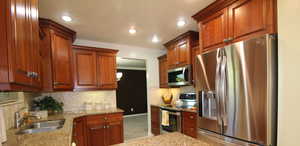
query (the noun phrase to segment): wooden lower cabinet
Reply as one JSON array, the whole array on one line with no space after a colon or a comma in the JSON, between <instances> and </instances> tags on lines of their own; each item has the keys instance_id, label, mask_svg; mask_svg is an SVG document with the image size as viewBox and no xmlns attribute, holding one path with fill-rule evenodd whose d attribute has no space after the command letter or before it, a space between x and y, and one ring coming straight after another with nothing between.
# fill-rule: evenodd
<instances>
[{"instance_id":1,"label":"wooden lower cabinet","mask_svg":"<svg viewBox=\"0 0 300 146\"><path fill-rule=\"evenodd\" d=\"M85 134L85 122L84 118L76 118L75 120L74 118L73 125L73 142L76 143L76 146L84 146L86 145Z\"/></svg>"},{"instance_id":2,"label":"wooden lower cabinet","mask_svg":"<svg viewBox=\"0 0 300 146\"><path fill-rule=\"evenodd\" d=\"M156 106L151 106L151 131L153 135L159 135L160 133L160 108Z\"/></svg>"},{"instance_id":3,"label":"wooden lower cabinet","mask_svg":"<svg viewBox=\"0 0 300 146\"><path fill-rule=\"evenodd\" d=\"M194 138L197 138L197 113L193 112L182 112L182 133L186 135L190 136Z\"/></svg>"},{"instance_id":4,"label":"wooden lower cabinet","mask_svg":"<svg viewBox=\"0 0 300 146\"><path fill-rule=\"evenodd\" d=\"M77 146L107 146L117 144L124 142L123 114L121 113L115 113L113 114L103 114L99 115L87 116L77 119L74 120L73 131L73 142L75 142Z\"/></svg>"}]
</instances>

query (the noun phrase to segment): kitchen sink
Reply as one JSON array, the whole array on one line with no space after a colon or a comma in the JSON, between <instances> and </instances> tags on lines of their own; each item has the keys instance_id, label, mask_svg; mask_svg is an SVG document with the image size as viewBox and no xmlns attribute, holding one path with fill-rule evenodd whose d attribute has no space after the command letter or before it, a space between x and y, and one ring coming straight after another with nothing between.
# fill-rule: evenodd
<instances>
[{"instance_id":1,"label":"kitchen sink","mask_svg":"<svg viewBox=\"0 0 300 146\"><path fill-rule=\"evenodd\" d=\"M65 119L61 119L63 120L54 120L48 121L36 122L26 126L20 129L17 133L18 134L28 134L44 132L52 131L57 130L63 127L64 123L65 123Z\"/></svg>"}]
</instances>

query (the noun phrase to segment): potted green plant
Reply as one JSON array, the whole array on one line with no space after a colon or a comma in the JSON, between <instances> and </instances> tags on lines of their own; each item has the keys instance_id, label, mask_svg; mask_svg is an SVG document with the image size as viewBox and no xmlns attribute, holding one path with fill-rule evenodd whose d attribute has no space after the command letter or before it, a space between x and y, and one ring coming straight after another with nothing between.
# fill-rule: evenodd
<instances>
[{"instance_id":1,"label":"potted green plant","mask_svg":"<svg viewBox=\"0 0 300 146\"><path fill-rule=\"evenodd\" d=\"M65 105L61 102L59 102L52 97L50 96L46 96L40 99L37 99L33 100L33 108L36 110L47 110L49 114L51 114L62 113L63 111L63 105Z\"/></svg>"}]
</instances>

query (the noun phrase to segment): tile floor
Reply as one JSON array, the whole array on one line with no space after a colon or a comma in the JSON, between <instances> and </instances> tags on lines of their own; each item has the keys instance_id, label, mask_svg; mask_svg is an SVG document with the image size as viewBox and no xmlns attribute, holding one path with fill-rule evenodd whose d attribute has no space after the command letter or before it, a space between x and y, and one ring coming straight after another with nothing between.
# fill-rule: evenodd
<instances>
[{"instance_id":1,"label":"tile floor","mask_svg":"<svg viewBox=\"0 0 300 146\"><path fill-rule=\"evenodd\" d=\"M142 115L130 117L124 117L124 140L126 141L131 140L137 138L148 136L148 125L147 118L148 120L147 114L143 115Z\"/></svg>"}]
</instances>

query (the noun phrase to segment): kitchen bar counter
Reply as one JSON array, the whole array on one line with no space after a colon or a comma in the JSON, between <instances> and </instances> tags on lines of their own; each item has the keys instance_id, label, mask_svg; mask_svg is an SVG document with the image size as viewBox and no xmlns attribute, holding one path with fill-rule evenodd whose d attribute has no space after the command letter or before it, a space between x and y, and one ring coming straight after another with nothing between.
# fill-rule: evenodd
<instances>
[{"instance_id":1,"label":"kitchen bar counter","mask_svg":"<svg viewBox=\"0 0 300 146\"><path fill-rule=\"evenodd\" d=\"M178 132L173 132L175 133L169 133L151 137L137 138L139 139L130 140L124 143L115 145L113 146L242 146L240 145L231 143L222 141L222 140L212 137L208 137L203 135L199 135L199 138L195 139L195 138L190 137Z\"/></svg>"},{"instance_id":2,"label":"kitchen bar counter","mask_svg":"<svg viewBox=\"0 0 300 146\"><path fill-rule=\"evenodd\" d=\"M160 105L156 105L152 104L151 106L153 106L161 108L169 109L178 111L191 112L197 113L197 110L193 109L190 109L178 108L175 106L167 107L169 106Z\"/></svg>"},{"instance_id":3,"label":"kitchen bar counter","mask_svg":"<svg viewBox=\"0 0 300 146\"><path fill-rule=\"evenodd\" d=\"M108 110L94 111L86 111L78 113L66 113L58 115L49 116L47 119L43 119L44 121L49 120L54 120L65 119L65 123L63 127L63 128L57 130L46 132L36 133L30 134L18 135L15 133L19 130L17 129L11 129L7 131L7 136L8 140L5 145L6 146L70 146L72 141L73 120L78 117L81 117L89 115L107 114L114 113L120 113L124 111L120 109L106 109Z\"/></svg>"}]
</instances>

